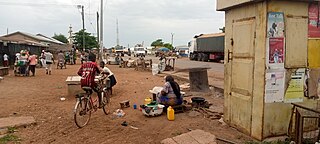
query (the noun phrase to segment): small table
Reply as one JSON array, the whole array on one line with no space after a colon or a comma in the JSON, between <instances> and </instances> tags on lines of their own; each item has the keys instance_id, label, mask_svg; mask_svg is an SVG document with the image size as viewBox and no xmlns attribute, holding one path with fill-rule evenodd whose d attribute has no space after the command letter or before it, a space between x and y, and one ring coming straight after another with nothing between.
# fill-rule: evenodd
<instances>
[{"instance_id":1,"label":"small table","mask_svg":"<svg viewBox=\"0 0 320 144\"><path fill-rule=\"evenodd\" d=\"M189 72L190 90L192 91L201 92L205 91L209 91L209 85L208 78L207 69L211 69L208 67L198 67L194 68L190 68L180 69L177 71L175 72Z\"/></svg>"},{"instance_id":2,"label":"small table","mask_svg":"<svg viewBox=\"0 0 320 144\"><path fill-rule=\"evenodd\" d=\"M164 70L171 71L171 70L174 71L176 57L166 57L165 60L166 69Z\"/></svg>"}]
</instances>

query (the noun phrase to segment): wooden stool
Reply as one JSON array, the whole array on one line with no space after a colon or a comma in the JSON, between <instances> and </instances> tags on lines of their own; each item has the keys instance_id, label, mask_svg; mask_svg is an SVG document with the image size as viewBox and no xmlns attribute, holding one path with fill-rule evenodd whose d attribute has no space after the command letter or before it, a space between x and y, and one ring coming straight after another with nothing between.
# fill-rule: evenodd
<instances>
[{"instance_id":1,"label":"wooden stool","mask_svg":"<svg viewBox=\"0 0 320 144\"><path fill-rule=\"evenodd\" d=\"M182 105L171 106L174 110L175 113L183 113L185 109L184 106L185 108L185 106L181 104ZM167 106L163 109L166 114L167 112L167 110L168 106Z\"/></svg>"},{"instance_id":2,"label":"wooden stool","mask_svg":"<svg viewBox=\"0 0 320 144\"><path fill-rule=\"evenodd\" d=\"M183 113L184 111L184 106L182 105L176 105L178 106L173 106L173 110L174 108L175 113Z\"/></svg>"}]
</instances>

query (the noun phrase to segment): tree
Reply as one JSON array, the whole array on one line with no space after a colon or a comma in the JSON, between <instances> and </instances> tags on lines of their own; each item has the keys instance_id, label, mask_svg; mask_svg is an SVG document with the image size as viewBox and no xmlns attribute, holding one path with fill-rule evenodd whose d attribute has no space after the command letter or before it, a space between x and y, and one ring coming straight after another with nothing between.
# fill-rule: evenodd
<instances>
[{"instance_id":1,"label":"tree","mask_svg":"<svg viewBox=\"0 0 320 144\"><path fill-rule=\"evenodd\" d=\"M79 48L82 49L83 47L83 35L84 33L85 41L85 48L87 49L98 48L98 43L96 37L90 35L92 34L84 31L86 30L81 29L83 30L79 30L81 31L75 33L73 37L74 41L74 43L78 49Z\"/></svg>"},{"instance_id":2,"label":"tree","mask_svg":"<svg viewBox=\"0 0 320 144\"><path fill-rule=\"evenodd\" d=\"M68 43L68 41L66 37L67 36L62 35L64 34L59 34L59 35L55 33L53 37L51 37L63 43Z\"/></svg>"},{"instance_id":3,"label":"tree","mask_svg":"<svg viewBox=\"0 0 320 144\"><path fill-rule=\"evenodd\" d=\"M157 39L156 41L152 42L151 46L158 48L156 47L162 47L164 45L164 41L163 43L162 39Z\"/></svg>"},{"instance_id":4,"label":"tree","mask_svg":"<svg viewBox=\"0 0 320 144\"><path fill-rule=\"evenodd\" d=\"M171 50L173 50L173 48L172 44L168 43L165 43L163 46L170 49Z\"/></svg>"}]
</instances>

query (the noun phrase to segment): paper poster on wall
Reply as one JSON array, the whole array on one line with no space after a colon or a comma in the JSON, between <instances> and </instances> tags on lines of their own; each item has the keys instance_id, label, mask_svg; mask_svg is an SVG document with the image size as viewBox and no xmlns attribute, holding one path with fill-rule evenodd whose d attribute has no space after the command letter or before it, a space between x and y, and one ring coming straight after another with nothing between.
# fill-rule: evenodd
<instances>
[{"instance_id":1,"label":"paper poster on wall","mask_svg":"<svg viewBox=\"0 0 320 144\"><path fill-rule=\"evenodd\" d=\"M284 14L281 12L269 12L268 15L268 25L267 30L268 36L269 38L276 37L284 37Z\"/></svg>"},{"instance_id":2,"label":"paper poster on wall","mask_svg":"<svg viewBox=\"0 0 320 144\"><path fill-rule=\"evenodd\" d=\"M299 69L291 75L291 81L290 79L289 84L285 94L285 102L288 103L303 102L304 93L305 77L305 68L300 68L302 69Z\"/></svg>"},{"instance_id":3,"label":"paper poster on wall","mask_svg":"<svg viewBox=\"0 0 320 144\"><path fill-rule=\"evenodd\" d=\"M309 12L308 10L309 17L308 30L309 28L308 32L308 36L311 38L320 38L320 24L319 9L319 5L316 3L311 3L309 6Z\"/></svg>"},{"instance_id":4,"label":"paper poster on wall","mask_svg":"<svg viewBox=\"0 0 320 144\"><path fill-rule=\"evenodd\" d=\"M310 98L319 98L320 96L320 69L309 69L308 73L307 76L308 74L307 81L308 81L306 91L307 89L307 93L308 92L306 96Z\"/></svg>"},{"instance_id":5,"label":"paper poster on wall","mask_svg":"<svg viewBox=\"0 0 320 144\"><path fill-rule=\"evenodd\" d=\"M272 69L273 68L283 68L284 66L285 51L284 46L285 45L284 38L269 38L267 48L267 63L268 67Z\"/></svg>"},{"instance_id":6,"label":"paper poster on wall","mask_svg":"<svg viewBox=\"0 0 320 144\"><path fill-rule=\"evenodd\" d=\"M284 101L284 92L285 78L285 74L284 70L280 70L276 71L273 70L266 73L266 78L265 95L265 103L282 102Z\"/></svg>"}]
</instances>

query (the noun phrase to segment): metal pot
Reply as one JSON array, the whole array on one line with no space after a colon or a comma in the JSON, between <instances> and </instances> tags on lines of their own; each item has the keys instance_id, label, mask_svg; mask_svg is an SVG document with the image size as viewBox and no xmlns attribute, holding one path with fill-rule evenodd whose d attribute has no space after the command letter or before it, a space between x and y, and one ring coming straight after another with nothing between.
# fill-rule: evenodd
<instances>
[{"instance_id":1,"label":"metal pot","mask_svg":"<svg viewBox=\"0 0 320 144\"><path fill-rule=\"evenodd\" d=\"M198 103L199 104L205 102L205 99L201 97L193 97L192 99L191 97L192 103Z\"/></svg>"}]
</instances>

